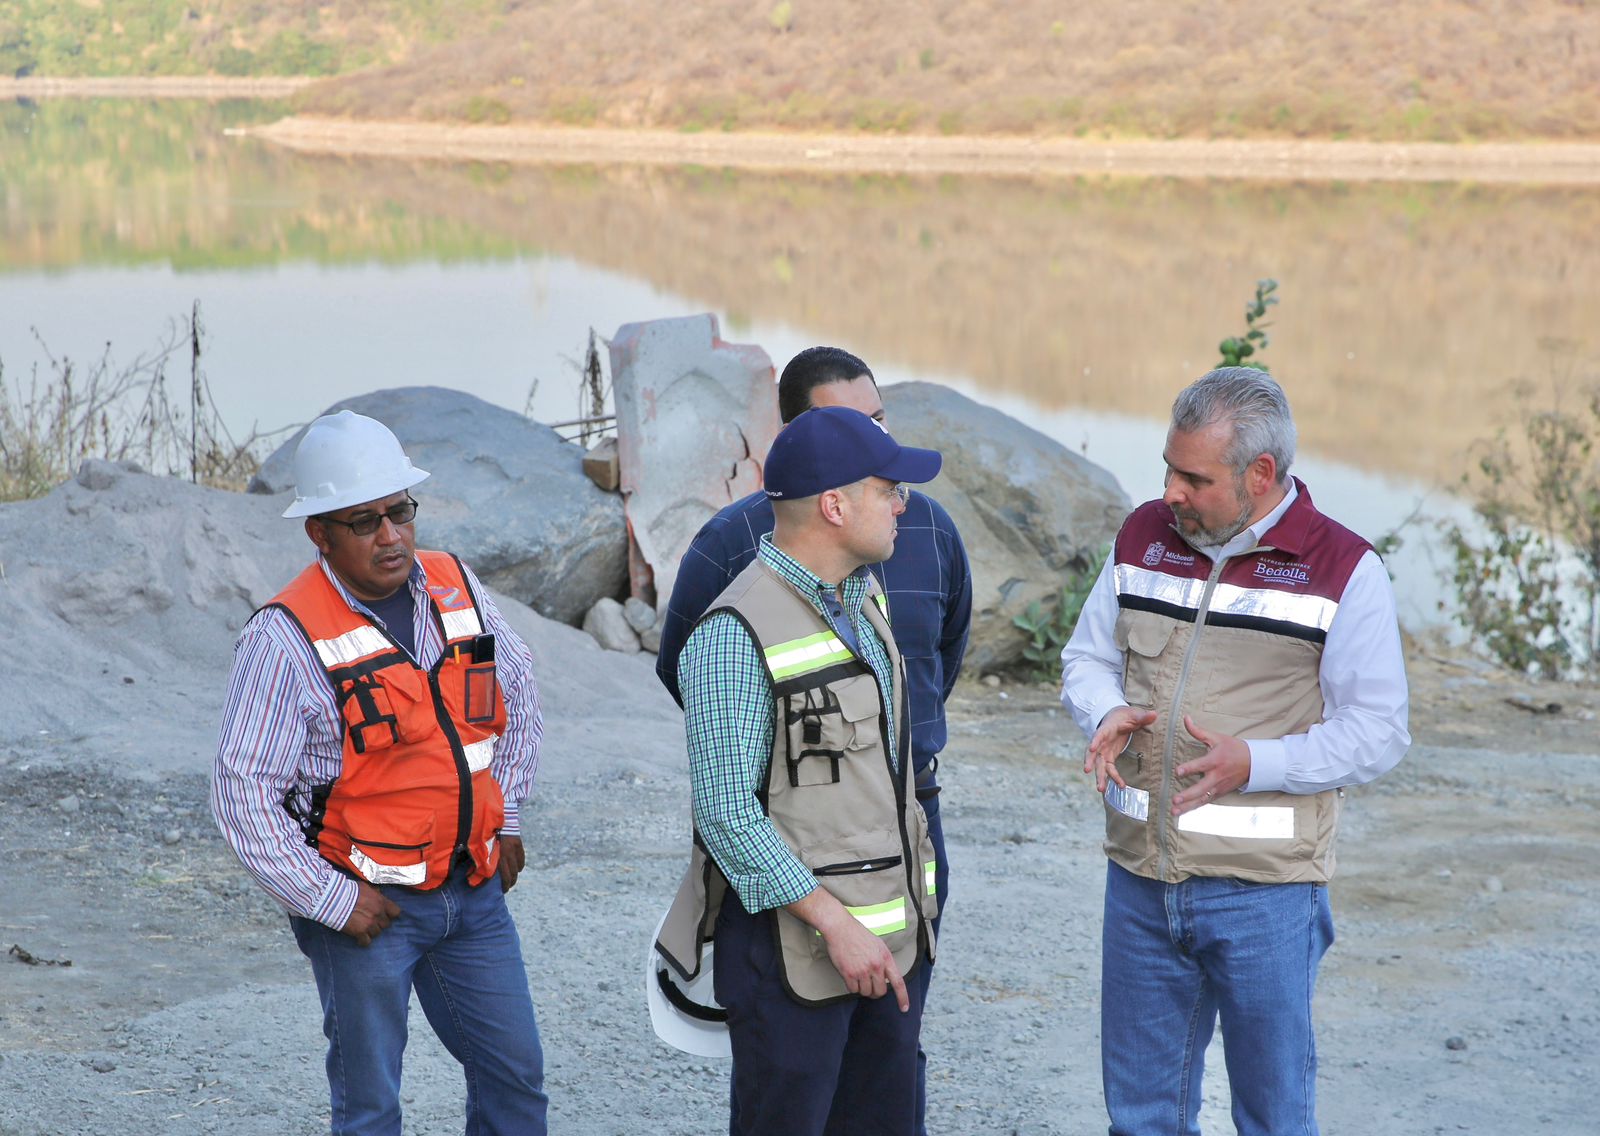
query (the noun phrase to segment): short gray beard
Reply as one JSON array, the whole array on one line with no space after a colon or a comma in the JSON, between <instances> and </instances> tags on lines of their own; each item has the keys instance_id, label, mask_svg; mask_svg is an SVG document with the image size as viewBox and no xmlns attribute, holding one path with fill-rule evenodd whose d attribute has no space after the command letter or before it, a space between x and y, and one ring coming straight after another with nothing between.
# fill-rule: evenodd
<instances>
[{"instance_id":1,"label":"short gray beard","mask_svg":"<svg viewBox=\"0 0 1600 1136\"><path fill-rule=\"evenodd\" d=\"M1252 504L1242 491L1241 486L1237 495L1241 510L1237 520L1227 525L1213 529L1202 528L1191 534L1185 534L1185 539L1193 545L1204 547L1220 547L1225 545L1248 526L1251 518Z\"/></svg>"}]
</instances>

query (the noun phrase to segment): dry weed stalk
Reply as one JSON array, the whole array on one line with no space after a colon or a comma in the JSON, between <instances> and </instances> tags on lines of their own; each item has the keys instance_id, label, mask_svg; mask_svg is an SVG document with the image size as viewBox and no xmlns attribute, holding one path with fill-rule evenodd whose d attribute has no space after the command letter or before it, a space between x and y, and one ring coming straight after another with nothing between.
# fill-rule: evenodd
<instances>
[{"instance_id":1,"label":"dry weed stalk","mask_svg":"<svg viewBox=\"0 0 1600 1136\"><path fill-rule=\"evenodd\" d=\"M34 364L25 386L9 378L0 359L0 501L40 497L71 477L83 461L95 458L133 462L148 471L169 476L187 475L194 483L240 490L259 466L263 437L255 432L236 442L218 412L200 365L202 333L197 302L190 316L171 321L157 346L121 366L114 364L110 343L87 368L67 356L57 357L35 327L32 331L46 359L46 375ZM190 350L190 395L187 407L174 403L167 392L167 366L187 344Z\"/></svg>"}]
</instances>

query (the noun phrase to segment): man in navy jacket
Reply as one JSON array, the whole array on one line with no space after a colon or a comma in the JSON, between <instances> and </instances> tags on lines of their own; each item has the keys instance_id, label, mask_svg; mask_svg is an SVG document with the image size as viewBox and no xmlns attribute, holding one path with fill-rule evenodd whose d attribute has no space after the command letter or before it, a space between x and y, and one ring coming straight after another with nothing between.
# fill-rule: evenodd
<instances>
[{"instance_id":1,"label":"man in navy jacket","mask_svg":"<svg viewBox=\"0 0 1600 1136\"><path fill-rule=\"evenodd\" d=\"M888 595L891 627L906 667L917 794L926 812L937 860L936 888L941 916L948 899L948 869L938 803L937 758L946 741L944 704L958 676L971 620L971 579L965 549L948 513L932 498L914 491L901 517L892 558L870 567ZM764 492L758 491L723 508L700 529L683 556L662 626L656 673L679 704L678 657L695 624L717 596L755 557L760 537L774 528L772 507ZM840 348L822 346L805 349L787 364L779 380L779 410L785 424L812 407L845 406L884 422L885 414L874 376L863 361ZM919 1051L918 1132L923 1132L925 1058Z\"/></svg>"}]
</instances>

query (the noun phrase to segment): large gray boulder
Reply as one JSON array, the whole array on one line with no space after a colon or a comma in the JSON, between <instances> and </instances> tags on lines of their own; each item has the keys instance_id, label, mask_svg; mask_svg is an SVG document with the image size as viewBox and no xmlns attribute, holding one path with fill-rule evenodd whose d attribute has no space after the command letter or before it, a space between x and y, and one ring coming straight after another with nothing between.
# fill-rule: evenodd
<instances>
[{"instance_id":1,"label":"large gray boulder","mask_svg":"<svg viewBox=\"0 0 1600 1136\"><path fill-rule=\"evenodd\" d=\"M1112 474L1019 421L939 385L914 381L882 389L889 427L898 442L940 450L944 460L939 478L924 488L947 509L962 535L971 564L974 590L973 621L965 667L977 674L1020 661L1027 637L1012 621L1032 600L1051 601L1072 574L1099 568L1097 557L1132 506Z\"/></svg>"},{"instance_id":2,"label":"large gray boulder","mask_svg":"<svg viewBox=\"0 0 1600 1136\"><path fill-rule=\"evenodd\" d=\"M543 425L465 393L435 386L376 391L334 404L324 414L346 409L378 419L392 429L415 464L432 475L414 491L421 505L417 521L420 546L454 551L491 587L515 597L549 618L576 625L599 598L622 595L626 586L626 530L621 497L598 489L582 472L583 451ZM293 489L292 458L303 429L269 457L248 489L255 493L282 493Z\"/></svg>"}]
</instances>

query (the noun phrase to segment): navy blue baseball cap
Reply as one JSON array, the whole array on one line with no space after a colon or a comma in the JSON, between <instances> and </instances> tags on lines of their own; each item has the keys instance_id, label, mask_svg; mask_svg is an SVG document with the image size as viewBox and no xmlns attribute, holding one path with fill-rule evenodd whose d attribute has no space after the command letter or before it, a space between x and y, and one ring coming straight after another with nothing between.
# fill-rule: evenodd
<instances>
[{"instance_id":1,"label":"navy blue baseball cap","mask_svg":"<svg viewBox=\"0 0 1600 1136\"><path fill-rule=\"evenodd\" d=\"M937 476L943 459L937 451L900 446L881 423L855 409L832 406L813 408L802 413L781 430L768 453L764 470L765 492L770 499L792 500L805 498L875 476L894 482L925 483Z\"/></svg>"}]
</instances>

